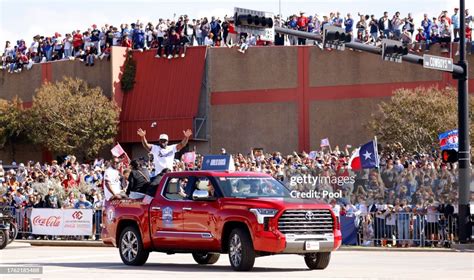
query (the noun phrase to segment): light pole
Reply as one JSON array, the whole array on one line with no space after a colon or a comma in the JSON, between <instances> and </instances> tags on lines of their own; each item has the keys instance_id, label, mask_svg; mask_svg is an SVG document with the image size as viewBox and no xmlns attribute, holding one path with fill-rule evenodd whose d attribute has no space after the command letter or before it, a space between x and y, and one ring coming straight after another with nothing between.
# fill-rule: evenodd
<instances>
[{"instance_id":1,"label":"light pole","mask_svg":"<svg viewBox=\"0 0 474 280\"><path fill-rule=\"evenodd\" d=\"M282 21L281 6L281 0L279 0L279 26L282 26Z\"/></svg>"}]
</instances>

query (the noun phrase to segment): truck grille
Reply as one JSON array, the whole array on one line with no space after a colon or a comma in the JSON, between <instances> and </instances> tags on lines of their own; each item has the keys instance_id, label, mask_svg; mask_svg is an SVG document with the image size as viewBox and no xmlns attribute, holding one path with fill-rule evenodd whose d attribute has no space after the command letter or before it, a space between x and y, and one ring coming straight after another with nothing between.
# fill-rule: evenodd
<instances>
[{"instance_id":1,"label":"truck grille","mask_svg":"<svg viewBox=\"0 0 474 280\"><path fill-rule=\"evenodd\" d=\"M300 209L296 210L286 210L283 214L279 219L278 224L279 231L284 234L316 234L333 233L333 219L330 210L324 209L314 209L310 210L304 209Z\"/></svg>"}]
</instances>

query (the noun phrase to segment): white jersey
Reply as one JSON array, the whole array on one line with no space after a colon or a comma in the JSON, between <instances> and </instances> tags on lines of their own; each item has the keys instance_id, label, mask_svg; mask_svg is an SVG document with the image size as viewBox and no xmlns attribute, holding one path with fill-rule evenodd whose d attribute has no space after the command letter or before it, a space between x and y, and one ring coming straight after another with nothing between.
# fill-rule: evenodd
<instances>
[{"instance_id":1,"label":"white jersey","mask_svg":"<svg viewBox=\"0 0 474 280\"><path fill-rule=\"evenodd\" d=\"M155 170L155 174L159 174L163 169L167 168L171 170L172 172L173 168L173 163L175 155L177 151L177 146L176 144L174 145L169 145L165 147L167 148L162 148L158 145L152 145L151 153L153 154L153 162Z\"/></svg>"},{"instance_id":2,"label":"white jersey","mask_svg":"<svg viewBox=\"0 0 474 280\"><path fill-rule=\"evenodd\" d=\"M116 194L118 194L121 190L120 176L119 171L111 167L107 168L104 174L104 180L107 181L105 184L109 184L112 191ZM106 186L104 188L105 200L110 200L114 195L114 194L110 192Z\"/></svg>"}]
</instances>

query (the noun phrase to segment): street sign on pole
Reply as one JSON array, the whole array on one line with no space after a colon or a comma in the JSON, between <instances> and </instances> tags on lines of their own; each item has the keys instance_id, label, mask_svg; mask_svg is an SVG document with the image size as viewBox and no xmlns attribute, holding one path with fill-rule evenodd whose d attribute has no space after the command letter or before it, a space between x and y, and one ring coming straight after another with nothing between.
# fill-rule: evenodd
<instances>
[{"instance_id":1,"label":"street sign on pole","mask_svg":"<svg viewBox=\"0 0 474 280\"><path fill-rule=\"evenodd\" d=\"M443 71L452 72L453 72L453 59L444 57L430 55L424 54L423 57L423 64L424 68L426 68Z\"/></svg>"}]
</instances>

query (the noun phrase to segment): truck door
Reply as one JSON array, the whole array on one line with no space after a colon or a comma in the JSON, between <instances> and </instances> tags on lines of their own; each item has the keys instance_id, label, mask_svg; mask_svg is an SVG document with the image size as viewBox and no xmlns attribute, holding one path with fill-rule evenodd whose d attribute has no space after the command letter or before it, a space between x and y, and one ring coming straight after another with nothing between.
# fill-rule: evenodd
<instances>
[{"instance_id":1,"label":"truck door","mask_svg":"<svg viewBox=\"0 0 474 280\"><path fill-rule=\"evenodd\" d=\"M185 187L188 181L187 177L178 177L168 176L162 189L158 189L154 199L151 204L150 211L151 234L154 246L158 249L174 248L182 242L183 218L184 192L182 191Z\"/></svg>"},{"instance_id":2,"label":"truck door","mask_svg":"<svg viewBox=\"0 0 474 280\"><path fill-rule=\"evenodd\" d=\"M183 208L184 219L183 224L183 233L184 237L183 247L191 249L203 249L211 251L213 250L220 251L220 246L219 242L220 236L220 231L218 229L217 212L219 208L219 204L218 200L202 201L196 201L192 200L192 192L196 189L205 190L209 191L210 195L217 198L219 195L216 191L211 179L206 177L190 177L191 182L186 190L186 193L190 192Z\"/></svg>"}]
</instances>

